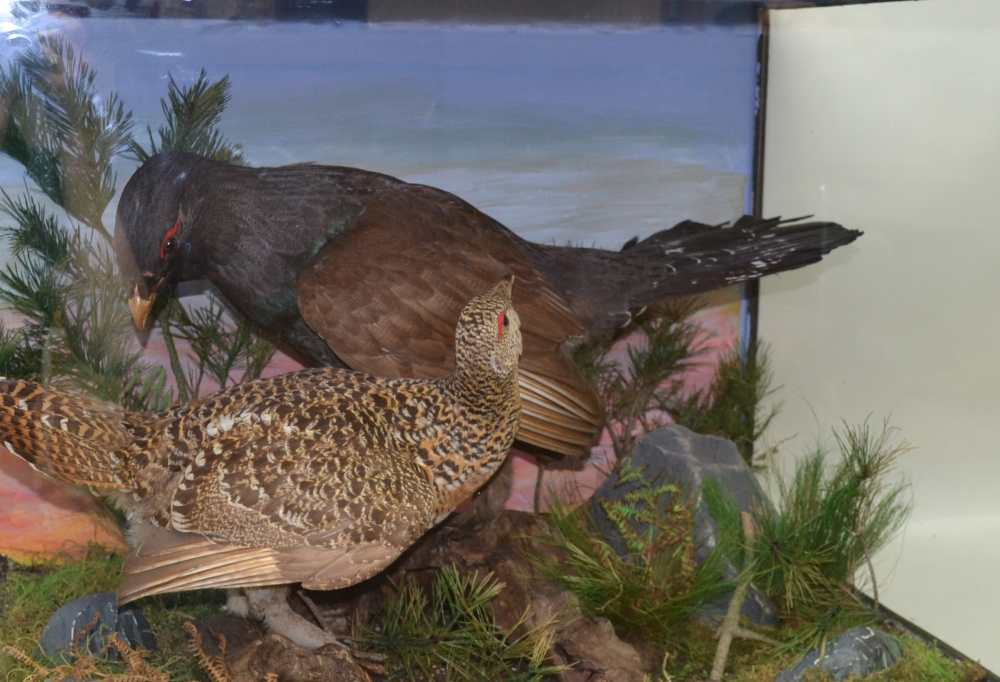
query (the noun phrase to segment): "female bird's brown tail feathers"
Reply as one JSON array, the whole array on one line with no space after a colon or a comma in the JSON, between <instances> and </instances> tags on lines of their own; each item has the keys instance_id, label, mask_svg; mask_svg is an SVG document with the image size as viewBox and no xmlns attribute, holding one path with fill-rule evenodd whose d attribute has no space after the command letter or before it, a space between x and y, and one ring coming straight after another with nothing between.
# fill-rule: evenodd
<instances>
[{"instance_id":1,"label":"female bird's brown tail feathers","mask_svg":"<svg viewBox=\"0 0 1000 682\"><path fill-rule=\"evenodd\" d=\"M862 233L831 222L800 222L803 218L783 219L779 217L764 219L743 216L732 225L709 225L686 221L624 248L620 255L627 261L631 261L635 271L628 292L628 305L633 308L655 303L667 297L697 294L767 275L798 268L820 261L824 255L857 239Z\"/></svg>"},{"instance_id":2,"label":"female bird's brown tail feathers","mask_svg":"<svg viewBox=\"0 0 1000 682\"><path fill-rule=\"evenodd\" d=\"M121 454L132 438L122 423L125 413L118 408L79 396L48 389L38 383L22 380L0 380L0 441L9 451L27 461L36 469L61 481L100 490L126 490L131 488L131 474Z\"/></svg>"}]
</instances>

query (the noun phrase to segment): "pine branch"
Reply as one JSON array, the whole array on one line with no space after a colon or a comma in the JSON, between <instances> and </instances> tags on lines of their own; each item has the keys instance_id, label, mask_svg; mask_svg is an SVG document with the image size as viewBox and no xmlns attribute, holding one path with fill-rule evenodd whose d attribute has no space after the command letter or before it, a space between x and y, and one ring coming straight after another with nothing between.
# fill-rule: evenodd
<instances>
[{"instance_id":1,"label":"pine branch","mask_svg":"<svg viewBox=\"0 0 1000 682\"><path fill-rule=\"evenodd\" d=\"M699 330L689 319L699 306L698 301L691 299L656 310L654 318L640 320L637 325L644 333L646 342L627 348L627 361L623 367L605 358L615 339L604 339L577 348L573 358L581 371L597 385L599 394L605 397L609 436L619 460L632 452L638 427L648 431L652 426L646 416L649 411L676 403L683 386L682 373L691 367L703 350L698 340Z\"/></svg>"},{"instance_id":2,"label":"pine branch","mask_svg":"<svg viewBox=\"0 0 1000 682\"><path fill-rule=\"evenodd\" d=\"M0 213L13 220L14 224L0 227L0 235L8 239L12 255L18 256L28 251L43 260L48 266L63 267L70 261L75 245L74 236L64 230L55 216L50 213L30 195L26 193L16 198L11 197L5 190L0 189Z\"/></svg>"},{"instance_id":3,"label":"pine branch","mask_svg":"<svg viewBox=\"0 0 1000 682\"><path fill-rule=\"evenodd\" d=\"M231 376L236 369L243 369L242 381L256 379L273 356L274 350L271 344L255 335L250 324L242 320L234 324L222 303L213 294L207 306L186 312L178 303L176 313L170 316L168 325L171 336L187 341L198 360L195 382L189 382L188 390L193 398L198 396L202 377L207 373L222 389L235 380Z\"/></svg>"},{"instance_id":4,"label":"pine branch","mask_svg":"<svg viewBox=\"0 0 1000 682\"><path fill-rule=\"evenodd\" d=\"M44 118L40 100L33 95L32 86L25 72L16 63L8 69L0 69L0 107L6 114L0 139L0 152L6 154L23 165L28 175L43 192L57 204L62 205L62 182L55 141L44 125Z\"/></svg>"},{"instance_id":5,"label":"pine branch","mask_svg":"<svg viewBox=\"0 0 1000 682\"><path fill-rule=\"evenodd\" d=\"M115 176L111 167L111 159L128 148L132 124L131 115L114 92L101 99L95 87L95 73L63 38L48 36L41 38L36 48L21 55L16 63L0 75L0 94L12 109L3 138L3 151L24 164L29 175L46 195L73 217L87 225L110 244L110 234L103 224L103 213L115 192Z\"/></svg>"},{"instance_id":6,"label":"pine branch","mask_svg":"<svg viewBox=\"0 0 1000 682\"><path fill-rule=\"evenodd\" d=\"M144 162L152 156L165 151L178 151L194 153L217 160L235 163L241 163L243 159L240 147L226 140L218 129L222 115L230 99L230 82L227 75L211 84L207 78L206 72L202 70L194 84L186 87L180 87L171 75L169 82L167 98L160 100L165 122L158 130L155 139L152 129L147 126L148 148L134 141L129 146L131 154L140 162Z\"/></svg>"},{"instance_id":7,"label":"pine branch","mask_svg":"<svg viewBox=\"0 0 1000 682\"><path fill-rule=\"evenodd\" d=\"M65 304L65 284L56 269L42 261L25 253L20 253L0 273L0 299L9 307L26 317L29 321L42 327L49 327L60 322Z\"/></svg>"},{"instance_id":8,"label":"pine branch","mask_svg":"<svg viewBox=\"0 0 1000 682\"><path fill-rule=\"evenodd\" d=\"M11 221L0 233L9 241L14 258L0 273L0 300L30 321L24 334L6 335L0 329L0 363L44 379L66 377L102 397L135 409L163 409L172 402L164 369L147 366L135 346L125 305L126 293L110 249L111 237L101 218L116 189L111 160L128 151L140 160L163 150L183 150L232 161L242 161L240 150L224 138L217 128L229 99L228 77L210 83L203 71L194 84L182 88L172 79L162 105L165 122L156 135L147 128L148 150L131 140L132 117L116 94L98 94L95 72L64 39L45 36L37 46L0 71L0 104L8 115L0 122L0 151L17 160L41 191L75 221L69 228L28 193L16 198L0 192L0 213ZM211 376L225 387L233 370L241 366L247 379L258 376L274 352L268 343L256 339L246 323L224 329L221 305L192 318L177 303L175 321L162 324L180 399L195 398L203 376ZM199 363L188 377L174 340L175 335L193 342Z\"/></svg>"},{"instance_id":9,"label":"pine branch","mask_svg":"<svg viewBox=\"0 0 1000 682\"><path fill-rule=\"evenodd\" d=\"M40 340L37 336L39 329L33 325L29 325L16 329L10 330L0 323L0 376L11 377L36 378L42 373L42 357Z\"/></svg>"},{"instance_id":10,"label":"pine branch","mask_svg":"<svg viewBox=\"0 0 1000 682\"><path fill-rule=\"evenodd\" d=\"M765 400L775 393L768 346L756 341L749 345L747 352L743 355L737 347L722 357L712 382L707 388L677 400L665 407L677 422L698 433L721 436L733 441L749 466L753 466L763 458L755 455L755 444L772 422L779 410L778 406L764 407Z\"/></svg>"},{"instance_id":11,"label":"pine branch","mask_svg":"<svg viewBox=\"0 0 1000 682\"><path fill-rule=\"evenodd\" d=\"M81 235L79 228L67 231L31 197L26 195L15 200L4 193L0 211L14 220L14 224L5 226L2 231L11 243L15 258L0 274L0 300L29 319L28 332L21 336L20 346L6 351L15 376L36 376L45 380L56 377L70 377L78 385L101 397L138 409L165 408L170 402L161 369L146 366L133 346L128 313L123 304L127 291L117 275L112 253L103 243L95 244Z\"/></svg>"},{"instance_id":12,"label":"pine branch","mask_svg":"<svg viewBox=\"0 0 1000 682\"><path fill-rule=\"evenodd\" d=\"M371 624L363 628L362 638L373 650L385 652L389 679L522 680L526 682L543 682L565 671L564 667L548 663L553 641L554 617L529 628L527 612L508 630L497 625L492 605L504 587L490 574L461 574L452 566L437 572L429 589L424 588L411 578L400 584L397 593L388 599L378 626Z\"/></svg>"}]
</instances>

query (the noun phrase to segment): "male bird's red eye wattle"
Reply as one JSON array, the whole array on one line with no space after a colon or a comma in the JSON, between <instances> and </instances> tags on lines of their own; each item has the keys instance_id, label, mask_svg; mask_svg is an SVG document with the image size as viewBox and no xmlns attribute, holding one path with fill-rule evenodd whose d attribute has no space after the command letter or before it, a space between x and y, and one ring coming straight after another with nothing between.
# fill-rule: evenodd
<instances>
[{"instance_id":1,"label":"male bird's red eye wattle","mask_svg":"<svg viewBox=\"0 0 1000 682\"><path fill-rule=\"evenodd\" d=\"M503 331L506 326L506 317L504 312L501 312L498 317L498 340L502 339Z\"/></svg>"},{"instance_id":2,"label":"male bird's red eye wattle","mask_svg":"<svg viewBox=\"0 0 1000 682\"><path fill-rule=\"evenodd\" d=\"M176 242L176 238L180 230L181 224L179 217L176 222L165 232L161 241L159 254L161 260L165 260L168 251L172 250Z\"/></svg>"}]
</instances>

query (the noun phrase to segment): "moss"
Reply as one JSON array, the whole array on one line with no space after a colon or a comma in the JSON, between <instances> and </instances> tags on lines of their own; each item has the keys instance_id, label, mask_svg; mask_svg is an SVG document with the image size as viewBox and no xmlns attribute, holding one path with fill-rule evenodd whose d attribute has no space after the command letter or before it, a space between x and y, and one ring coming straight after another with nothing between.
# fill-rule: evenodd
<instances>
[{"instance_id":1,"label":"moss","mask_svg":"<svg viewBox=\"0 0 1000 682\"><path fill-rule=\"evenodd\" d=\"M0 587L0 645L14 646L25 652L36 653L43 628L56 610L69 601L92 593L115 590L120 580L122 561L120 556L95 545L89 548L83 559L50 566L12 567ZM206 680L195 659L190 655L188 642L182 624L189 620L199 620L219 610L223 602L223 593L218 590L153 597L140 603L159 645L159 650L148 655L148 663L168 675L171 680ZM16 682L24 679L29 672L25 665L6 654L0 654L0 679ZM102 672L122 672L125 668L120 664L101 662L97 668ZM57 663L39 656L37 660L48 667Z\"/></svg>"},{"instance_id":2,"label":"moss","mask_svg":"<svg viewBox=\"0 0 1000 682\"><path fill-rule=\"evenodd\" d=\"M89 548L84 558L48 568L42 566L26 567L12 566L0 589L0 642L26 648L33 648L50 616L62 605L74 599L91 593L114 590L120 579L122 559L117 555L95 545ZM0 673L6 673L5 662L0 658Z\"/></svg>"},{"instance_id":3,"label":"moss","mask_svg":"<svg viewBox=\"0 0 1000 682\"><path fill-rule=\"evenodd\" d=\"M984 669L974 663L957 661L948 657L935 647L914 636L907 634L898 634L903 652L901 660L892 668L865 678L866 682L975 682L986 679ZM793 665L801 658L802 654L787 654L777 657L768 657L766 650L761 650L755 660L745 660L726 678L728 682L772 682L781 671ZM830 675L817 671L806 675L807 682L829 682L833 679Z\"/></svg>"},{"instance_id":4,"label":"moss","mask_svg":"<svg viewBox=\"0 0 1000 682\"><path fill-rule=\"evenodd\" d=\"M975 663L958 661L948 657L935 647L910 634L895 632L902 646L903 655L896 665L884 671L865 678L865 682L980 682L986 680L986 671ZM793 666L805 655L804 651L777 653L768 645L736 639L734 643L729 665L723 679L727 682L773 682L779 673ZM684 657L667 657L664 669L658 676L649 676L650 682L700 682L707 678L715 648L714 634L703 627L691 630ZM805 676L806 682L832 682L833 677L820 671L812 671ZM774 635L783 639L795 639L795 630L785 628Z\"/></svg>"},{"instance_id":5,"label":"moss","mask_svg":"<svg viewBox=\"0 0 1000 682\"><path fill-rule=\"evenodd\" d=\"M903 656L899 663L891 669L867 678L872 682L975 682L986 679L986 671L975 663L951 659L934 646L914 636L905 635L900 638L903 648Z\"/></svg>"}]
</instances>

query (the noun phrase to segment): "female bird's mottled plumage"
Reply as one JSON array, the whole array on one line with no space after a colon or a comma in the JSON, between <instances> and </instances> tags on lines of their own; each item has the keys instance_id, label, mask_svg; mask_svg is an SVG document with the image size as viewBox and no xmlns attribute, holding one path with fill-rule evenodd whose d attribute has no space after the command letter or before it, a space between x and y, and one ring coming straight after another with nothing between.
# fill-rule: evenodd
<instances>
[{"instance_id":1,"label":"female bird's mottled plumage","mask_svg":"<svg viewBox=\"0 0 1000 682\"><path fill-rule=\"evenodd\" d=\"M438 380L387 379L342 369L320 368L246 383L160 415L129 413L25 381L0 382L0 437L9 449L49 475L102 492L118 491L133 520L132 546L119 596L122 603L152 594L209 587L250 587L302 582L306 588L333 589L349 586L377 573L489 479L502 462L514 439L520 413L517 367L521 349L520 321L510 302L511 279L505 280L464 307L454 333L457 361L454 371Z\"/></svg>"},{"instance_id":2,"label":"female bird's mottled plumage","mask_svg":"<svg viewBox=\"0 0 1000 682\"><path fill-rule=\"evenodd\" d=\"M592 387L580 377L568 356L569 345L627 323L635 311L668 297L700 293L751 278L807 265L861 234L832 223L793 223L745 218L728 228L686 221L615 252L599 249L551 246L526 241L484 213L448 192L360 169L304 164L273 168L240 167L178 152L151 157L130 179L119 202L115 240L121 269L135 283L131 303L137 323L145 323L156 293L166 293L177 281L208 278L234 307L284 349L309 364L349 367L385 376L439 377L454 366L450 323L467 299L509 271L521 282L514 301L526 324L520 380L524 409L519 440L560 453L585 453L601 423L599 403Z\"/></svg>"}]
</instances>

